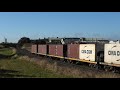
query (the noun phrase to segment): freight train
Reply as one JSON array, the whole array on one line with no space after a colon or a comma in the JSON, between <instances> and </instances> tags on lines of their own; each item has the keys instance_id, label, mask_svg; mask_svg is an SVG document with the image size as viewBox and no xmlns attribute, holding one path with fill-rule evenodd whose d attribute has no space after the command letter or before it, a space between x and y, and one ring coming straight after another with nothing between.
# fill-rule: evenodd
<instances>
[{"instance_id":1,"label":"freight train","mask_svg":"<svg viewBox=\"0 0 120 90\"><path fill-rule=\"evenodd\" d=\"M120 44L101 43L97 42L93 43L88 43L88 42L86 43L81 43L77 44L73 43L69 44L33 44L31 47L31 53L34 54L46 56L52 58L56 58L64 61L68 61L72 63L86 63L91 67L93 67L99 69L104 69L106 71L120 72L119 68L120 66Z\"/></svg>"}]
</instances>

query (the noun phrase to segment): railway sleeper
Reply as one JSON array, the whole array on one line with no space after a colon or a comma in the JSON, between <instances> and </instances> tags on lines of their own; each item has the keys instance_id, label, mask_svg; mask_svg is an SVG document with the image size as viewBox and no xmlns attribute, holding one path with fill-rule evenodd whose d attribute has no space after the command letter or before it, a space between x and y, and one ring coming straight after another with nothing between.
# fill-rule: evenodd
<instances>
[{"instance_id":1,"label":"railway sleeper","mask_svg":"<svg viewBox=\"0 0 120 90\"><path fill-rule=\"evenodd\" d=\"M95 65L90 63L89 66L91 68L95 68Z\"/></svg>"}]
</instances>

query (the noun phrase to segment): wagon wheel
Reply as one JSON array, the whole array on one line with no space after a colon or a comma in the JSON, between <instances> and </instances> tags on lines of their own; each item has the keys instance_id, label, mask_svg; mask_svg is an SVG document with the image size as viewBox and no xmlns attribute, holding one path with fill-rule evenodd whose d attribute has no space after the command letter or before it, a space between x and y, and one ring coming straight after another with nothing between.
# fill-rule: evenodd
<instances>
[{"instance_id":1,"label":"wagon wheel","mask_svg":"<svg viewBox=\"0 0 120 90\"><path fill-rule=\"evenodd\" d=\"M67 59L65 59L62 61L66 63L67 61Z\"/></svg>"},{"instance_id":2,"label":"wagon wheel","mask_svg":"<svg viewBox=\"0 0 120 90\"><path fill-rule=\"evenodd\" d=\"M113 67L112 72L115 73L119 73L119 69L118 71L115 67Z\"/></svg>"},{"instance_id":3,"label":"wagon wheel","mask_svg":"<svg viewBox=\"0 0 120 90\"><path fill-rule=\"evenodd\" d=\"M112 71L113 73L117 73L117 70L113 69Z\"/></svg>"},{"instance_id":4,"label":"wagon wheel","mask_svg":"<svg viewBox=\"0 0 120 90\"><path fill-rule=\"evenodd\" d=\"M94 68L98 70L99 68L100 67L96 64L95 63Z\"/></svg>"},{"instance_id":5,"label":"wagon wheel","mask_svg":"<svg viewBox=\"0 0 120 90\"><path fill-rule=\"evenodd\" d=\"M70 63L70 60L67 60L67 63Z\"/></svg>"},{"instance_id":6,"label":"wagon wheel","mask_svg":"<svg viewBox=\"0 0 120 90\"><path fill-rule=\"evenodd\" d=\"M64 58L60 58L60 61L64 62Z\"/></svg>"},{"instance_id":7,"label":"wagon wheel","mask_svg":"<svg viewBox=\"0 0 120 90\"><path fill-rule=\"evenodd\" d=\"M91 67L91 63L90 62L89 67Z\"/></svg>"},{"instance_id":8,"label":"wagon wheel","mask_svg":"<svg viewBox=\"0 0 120 90\"><path fill-rule=\"evenodd\" d=\"M75 63L76 65L80 65L82 64L78 61L76 61Z\"/></svg>"},{"instance_id":9,"label":"wagon wheel","mask_svg":"<svg viewBox=\"0 0 120 90\"><path fill-rule=\"evenodd\" d=\"M94 68L94 64L90 64L92 63L89 64L90 68Z\"/></svg>"},{"instance_id":10,"label":"wagon wheel","mask_svg":"<svg viewBox=\"0 0 120 90\"><path fill-rule=\"evenodd\" d=\"M69 63L72 64L73 64L72 60L70 60Z\"/></svg>"},{"instance_id":11,"label":"wagon wheel","mask_svg":"<svg viewBox=\"0 0 120 90\"><path fill-rule=\"evenodd\" d=\"M73 64L73 61L71 60L68 61L70 62L68 63Z\"/></svg>"},{"instance_id":12,"label":"wagon wheel","mask_svg":"<svg viewBox=\"0 0 120 90\"><path fill-rule=\"evenodd\" d=\"M104 70L107 72L110 71L110 67L106 66L104 66Z\"/></svg>"},{"instance_id":13,"label":"wagon wheel","mask_svg":"<svg viewBox=\"0 0 120 90\"><path fill-rule=\"evenodd\" d=\"M108 72L109 71L108 68L105 68L105 71Z\"/></svg>"},{"instance_id":14,"label":"wagon wheel","mask_svg":"<svg viewBox=\"0 0 120 90\"><path fill-rule=\"evenodd\" d=\"M53 60L52 57L49 57L49 60Z\"/></svg>"},{"instance_id":15,"label":"wagon wheel","mask_svg":"<svg viewBox=\"0 0 120 90\"><path fill-rule=\"evenodd\" d=\"M76 64L77 61L73 61L73 64Z\"/></svg>"}]
</instances>

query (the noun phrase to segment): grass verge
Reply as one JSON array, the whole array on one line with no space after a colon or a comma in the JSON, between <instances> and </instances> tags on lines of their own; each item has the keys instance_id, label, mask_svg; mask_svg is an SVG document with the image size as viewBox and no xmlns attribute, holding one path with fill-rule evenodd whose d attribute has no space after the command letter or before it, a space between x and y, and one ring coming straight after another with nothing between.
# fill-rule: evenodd
<instances>
[{"instance_id":1,"label":"grass verge","mask_svg":"<svg viewBox=\"0 0 120 90\"><path fill-rule=\"evenodd\" d=\"M5 55L11 55L15 53L15 50L12 48L1 48L0 50L0 54Z\"/></svg>"},{"instance_id":2,"label":"grass verge","mask_svg":"<svg viewBox=\"0 0 120 90\"><path fill-rule=\"evenodd\" d=\"M27 60L13 59L9 60L7 59L3 59L5 60L0 60L0 78L63 78L68 77L70 76L61 75L54 72L50 70L48 70L44 68L40 68L40 66L35 64L36 63L25 61Z\"/></svg>"}]
</instances>

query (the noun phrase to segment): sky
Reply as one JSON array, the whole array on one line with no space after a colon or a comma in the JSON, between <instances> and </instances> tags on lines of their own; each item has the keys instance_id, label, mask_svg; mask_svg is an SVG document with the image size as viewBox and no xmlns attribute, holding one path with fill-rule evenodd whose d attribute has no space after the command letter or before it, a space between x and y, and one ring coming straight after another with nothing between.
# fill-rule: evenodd
<instances>
[{"instance_id":1,"label":"sky","mask_svg":"<svg viewBox=\"0 0 120 90\"><path fill-rule=\"evenodd\" d=\"M107 39L120 40L120 12L0 12L0 42L4 42L4 38L7 38L7 41L10 42L18 42L18 40L22 37L27 37L31 39L35 39L47 37L78 37L103 38Z\"/></svg>"}]
</instances>

